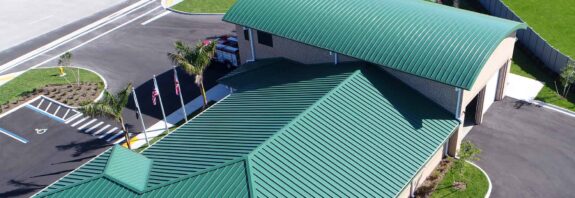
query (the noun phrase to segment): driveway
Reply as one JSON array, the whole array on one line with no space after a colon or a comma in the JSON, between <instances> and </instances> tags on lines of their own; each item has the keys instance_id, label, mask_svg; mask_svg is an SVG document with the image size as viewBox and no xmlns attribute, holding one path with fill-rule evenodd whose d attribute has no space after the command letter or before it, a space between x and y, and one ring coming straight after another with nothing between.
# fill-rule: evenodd
<instances>
[{"instance_id":1,"label":"driveway","mask_svg":"<svg viewBox=\"0 0 575 198\"><path fill-rule=\"evenodd\" d=\"M498 198L517 197L574 197L575 191L575 118L541 107L524 103L508 97L502 101L495 103L486 114L482 125L474 127L466 138L476 144L482 150L481 159L477 164L483 168L489 175L493 183L492 197Z\"/></svg>"}]
</instances>

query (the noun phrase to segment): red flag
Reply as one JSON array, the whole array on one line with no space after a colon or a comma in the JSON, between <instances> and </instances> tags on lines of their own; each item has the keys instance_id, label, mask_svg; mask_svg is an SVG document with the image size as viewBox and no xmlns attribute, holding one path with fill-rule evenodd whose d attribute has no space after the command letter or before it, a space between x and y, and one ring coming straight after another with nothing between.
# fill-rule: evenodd
<instances>
[{"instance_id":1,"label":"red flag","mask_svg":"<svg viewBox=\"0 0 575 198\"><path fill-rule=\"evenodd\" d=\"M156 105L156 101L158 96L159 96L159 94L156 88L155 87L152 93L152 101L154 106Z\"/></svg>"},{"instance_id":2,"label":"red flag","mask_svg":"<svg viewBox=\"0 0 575 198\"><path fill-rule=\"evenodd\" d=\"M180 93L180 85L177 75L178 74L174 72L174 77L175 87L175 91L176 95L179 95Z\"/></svg>"}]
</instances>

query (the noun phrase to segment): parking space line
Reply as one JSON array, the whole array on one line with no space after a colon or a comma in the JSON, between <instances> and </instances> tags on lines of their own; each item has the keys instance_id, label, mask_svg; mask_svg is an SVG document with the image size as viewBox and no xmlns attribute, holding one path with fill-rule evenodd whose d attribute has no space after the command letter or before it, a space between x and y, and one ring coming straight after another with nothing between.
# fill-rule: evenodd
<instances>
[{"instance_id":1,"label":"parking space line","mask_svg":"<svg viewBox=\"0 0 575 198\"><path fill-rule=\"evenodd\" d=\"M102 121L98 123L85 131L87 133L88 133L104 123L103 121Z\"/></svg>"},{"instance_id":2,"label":"parking space line","mask_svg":"<svg viewBox=\"0 0 575 198\"><path fill-rule=\"evenodd\" d=\"M58 106L55 112L54 111L54 115L57 115L58 111L60 110L61 106Z\"/></svg>"},{"instance_id":3,"label":"parking space line","mask_svg":"<svg viewBox=\"0 0 575 198\"><path fill-rule=\"evenodd\" d=\"M45 99L43 97L37 106L39 109L42 103L43 103Z\"/></svg>"},{"instance_id":4,"label":"parking space line","mask_svg":"<svg viewBox=\"0 0 575 198\"><path fill-rule=\"evenodd\" d=\"M64 120L70 111L70 109L67 109L67 110L63 117L62 117Z\"/></svg>"},{"instance_id":5,"label":"parking space line","mask_svg":"<svg viewBox=\"0 0 575 198\"><path fill-rule=\"evenodd\" d=\"M112 125L110 125L109 124L105 126L94 133L91 135L95 135L94 136L102 132L106 129Z\"/></svg>"},{"instance_id":6,"label":"parking space line","mask_svg":"<svg viewBox=\"0 0 575 198\"><path fill-rule=\"evenodd\" d=\"M27 106L26 104L26 107L41 114L45 115L57 121L61 122L65 122L66 121L58 117L47 112L33 106L28 104Z\"/></svg>"},{"instance_id":7,"label":"parking space line","mask_svg":"<svg viewBox=\"0 0 575 198\"><path fill-rule=\"evenodd\" d=\"M9 131L2 128L0 128L0 133L2 133L19 141L26 144L26 143L30 142L28 140L11 132L9 132Z\"/></svg>"},{"instance_id":8,"label":"parking space line","mask_svg":"<svg viewBox=\"0 0 575 198\"><path fill-rule=\"evenodd\" d=\"M71 125L73 127L74 127L86 120L90 118L88 117L84 117L84 118Z\"/></svg>"},{"instance_id":9,"label":"parking space line","mask_svg":"<svg viewBox=\"0 0 575 198\"><path fill-rule=\"evenodd\" d=\"M82 116L84 114L80 113L78 114L77 114L74 116L73 116L67 120L66 121L65 123L68 124L75 120L76 119Z\"/></svg>"},{"instance_id":10,"label":"parking space line","mask_svg":"<svg viewBox=\"0 0 575 198\"><path fill-rule=\"evenodd\" d=\"M114 131L115 131L119 128L115 127L114 128L110 130L104 134L98 137L100 139L106 136Z\"/></svg>"},{"instance_id":11,"label":"parking space line","mask_svg":"<svg viewBox=\"0 0 575 198\"><path fill-rule=\"evenodd\" d=\"M120 143L125 140L125 137L123 137L121 138L113 143L113 144L117 144Z\"/></svg>"},{"instance_id":12,"label":"parking space line","mask_svg":"<svg viewBox=\"0 0 575 198\"><path fill-rule=\"evenodd\" d=\"M166 11L162 13L140 24L143 25L147 25L147 24L156 20L171 13L171 11Z\"/></svg>"},{"instance_id":13,"label":"parking space line","mask_svg":"<svg viewBox=\"0 0 575 198\"><path fill-rule=\"evenodd\" d=\"M96 120L97 122L97 119L93 119L83 125L79 127L78 126L78 130L81 130L85 128L89 125L95 122Z\"/></svg>"},{"instance_id":14,"label":"parking space line","mask_svg":"<svg viewBox=\"0 0 575 198\"><path fill-rule=\"evenodd\" d=\"M48 103L48 105L44 111L48 112L48 111L52 104L52 102Z\"/></svg>"},{"instance_id":15,"label":"parking space line","mask_svg":"<svg viewBox=\"0 0 575 198\"><path fill-rule=\"evenodd\" d=\"M110 141L116 138L124 133L124 131L121 131L119 132L106 140L106 141Z\"/></svg>"}]
</instances>

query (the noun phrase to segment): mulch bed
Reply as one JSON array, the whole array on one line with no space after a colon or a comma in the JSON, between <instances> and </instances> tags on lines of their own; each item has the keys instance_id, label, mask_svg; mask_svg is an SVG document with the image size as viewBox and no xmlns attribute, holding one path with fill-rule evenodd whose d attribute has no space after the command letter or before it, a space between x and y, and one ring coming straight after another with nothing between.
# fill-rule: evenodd
<instances>
[{"instance_id":1,"label":"mulch bed","mask_svg":"<svg viewBox=\"0 0 575 198\"><path fill-rule=\"evenodd\" d=\"M68 105L76 107L88 102L95 100L98 97L102 90L98 85L98 83L80 83L79 87L77 84L71 85L68 84L64 85L48 85L42 88L34 90L34 91L22 94L18 100L9 102L4 104L0 105L0 112L5 112L20 105L29 101L40 95L44 95L51 98Z\"/></svg>"},{"instance_id":2,"label":"mulch bed","mask_svg":"<svg viewBox=\"0 0 575 198\"><path fill-rule=\"evenodd\" d=\"M454 162L450 159L445 159L440 162L440 163L432 173L417 189L415 193L415 197L418 198L425 198L430 197L431 193L434 192L437 186L442 180L444 176L449 170L453 163Z\"/></svg>"}]
</instances>

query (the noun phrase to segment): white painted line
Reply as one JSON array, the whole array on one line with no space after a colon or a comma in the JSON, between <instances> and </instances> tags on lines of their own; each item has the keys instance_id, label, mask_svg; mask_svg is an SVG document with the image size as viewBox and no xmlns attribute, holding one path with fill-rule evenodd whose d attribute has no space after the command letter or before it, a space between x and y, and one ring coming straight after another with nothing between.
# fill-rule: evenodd
<instances>
[{"instance_id":1,"label":"white painted line","mask_svg":"<svg viewBox=\"0 0 575 198\"><path fill-rule=\"evenodd\" d=\"M123 137L119 139L112 144L117 144L123 142L125 139L125 137Z\"/></svg>"},{"instance_id":2,"label":"white painted line","mask_svg":"<svg viewBox=\"0 0 575 198\"><path fill-rule=\"evenodd\" d=\"M104 123L104 121L103 123L102 121L98 123L85 131L87 133L88 133Z\"/></svg>"},{"instance_id":3,"label":"white painted line","mask_svg":"<svg viewBox=\"0 0 575 198\"><path fill-rule=\"evenodd\" d=\"M81 113L79 113L75 115L68 119L65 123L66 124L68 124L78 118L82 116L84 114Z\"/></svg>"},{"instance_id":4,"label":"white painted line","mask_svg":"<svg viewBox=\"0 0 575 198\"><path fill-rule=\"evenodd\" d=\"M50 102L47 107L44 111L48 112L49 108L51 107L52 103Z\"/></svg>"},{"instance_id":5,"label":"white painted line","mask_svg":"<svg viewBox=\"0 0 575 198\"><path fill-rule=\"evenodd\" d=\"M62 107L60 106L59 105L54 113L55 117L56 115L60 109Z\"/></svg>"},{"instance_id":6,"label":"white painted line","mask_svg":"<svg viewBox=\"0 0 575 198\"><path fill-rule=\"evenodd\" d=\"M140 24L143 25L147 25L147 24L156 20L171 13L170 11L166 11L162 13Z\"/></svg>"},{"instance_id":7,"label":"white painted line","mask_svg":"<svg viewBox=\"0 0 575 198\"><path fill-rule=\"evenodd\" d=\"M106 140L106 141L110 141L116 138L124 133L124 131L121 131L119 132Z\"/></svg>"},{"instance_id":8,"label":"white painted line","mask_svg":"<svg viewBox=\"0 0 575 198\"><path fill-rule=\"evenodd\" d=\"M127 15L154 2L149 0L142 0L135 3L97 21L81 28L48 44L47 44L13 60L5 64L0 66L0 72L2 72L17 66L27 61L37 57L41 55L50 50L54 49L71 41L75 39L98 29L99 28ZM56 57L61 55L57 55Z\"/></svg>"},{"instance_id":9,"label":"white painted line","mask_svg":"<svg viewBox=\"0 0 575 198\"><path fill-rule=\"evenodd\" d=\"M81 130L85 128L89 125L95 122L96 121L98 120L94 118L95 119L93 119L90 121L79 127L78 126L78 130Z\"/></svg>"},{"instance_id":10,"label":"white painted line","mask_svg":"<svg viewBox=\"0 0 575 198\"><path fill-rule=\"evenodd\" d=\"M93 134L94 136L100 133L106 129L112 125L110 125L109 124L105 126L94 133Z\"/></svg>"},{"instance_id":11,"label":"white painted line","mask_svg":"<svg viewBox=\"0 0 575 198\"><path fill-rule=\"evenodd\" d=\"M65 114L62 118L65 119L69 112L70 112L70 108L69 110L68 108Z\"/></svg>"},{"instance_id":12,"label":"white painted line","mask_svg":"<svg viewBox=\"0 0 575 198\"><path fill-rule=\"evenodd\" d=\"M114 131L118 130L117 126L116 128L115 126L114 128L110 130L102 135L98 137L100 139L106 136Z\"/></svg>"},{"instance_id":13,"label":"white painted line","mask_svg":"<svg viewBox=\"0 0 575 198\"><path fill-rule=\"evenodd\" d=\"M48 19L52 17L53 17L53 15L49 15L49 16L44 17L28 23L29 24L34 24Z\"/></svg>"},{"instance_id":14,"label":"white painted line","mask_svg":"<svg viewBox=\"0 0 575 198\"><path fill-rule=\"evenodd\" d=\"M46 60L31 67L30 69L36 68L49 62L57 58L58 58L65 53L79 48L87 44L112 32L137 20L154 11L162 7L160 6L159 6L133 19L113 28L99 35L76 46L54 56L53 57ZM12 68L13 67L8 67L10 68L4 69L0 69L0 73L8 69ZM0 66L0 68L4 67Z\"/></svg>"},{"instance_id":15,"label":"white painted line","mask_svg":"<svg viewBox=\"0 0 575 198\"><path fill-rule=\"evenodd\" d=\"M43 98L42 98L37 107L40 108L41 104L43 103L45 99Z\"/></svg>"},{"instance_id":16,"label":"white painted line","mask_svg":"<svg viewBox=\"0 0 575 198\"><path fill-rule=\"evenodd\" d=\"M84 118L71 125L73 127L74 127L79 124L88 119L90 117L84 117Z\"/></svg>"}]
</instances>

